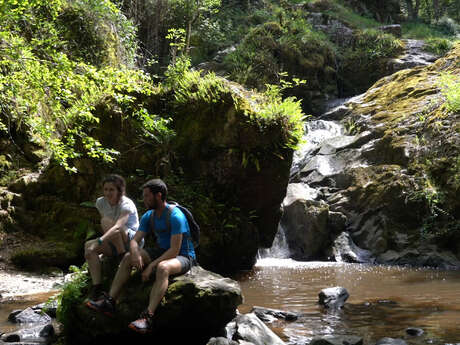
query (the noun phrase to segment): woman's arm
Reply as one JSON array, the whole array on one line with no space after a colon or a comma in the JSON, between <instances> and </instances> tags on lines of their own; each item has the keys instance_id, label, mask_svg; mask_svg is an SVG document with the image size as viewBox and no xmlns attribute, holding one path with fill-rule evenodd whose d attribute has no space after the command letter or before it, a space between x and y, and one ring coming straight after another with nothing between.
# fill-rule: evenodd
<instances>
[{"instance_id":1,"label":"woman's arm","mask_svg":"<svg viewBox=\"0 0 460 345\"><path fill-rule=\"evenodd\" d=\"M109 238L115 234L116 233L124 229L124 227L128 220L129 216L129 212L127 212L120 215L120 216L112 227L107 230L98 240L100 244L105 240Z\"/></svg>"}]
</instances>

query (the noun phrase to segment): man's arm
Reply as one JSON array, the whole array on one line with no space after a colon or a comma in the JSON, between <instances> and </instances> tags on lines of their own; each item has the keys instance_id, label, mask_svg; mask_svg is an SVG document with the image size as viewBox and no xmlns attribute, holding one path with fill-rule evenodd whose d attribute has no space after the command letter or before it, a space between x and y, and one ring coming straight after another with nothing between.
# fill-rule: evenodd
<instances>
[{"instance_id":1,"label":"man's arm","mask_svg":"<svg viewBox=\"0 0 460 345\"><path fill-rule=\"evenodd\" d=\"M145 231L140 231L138 230L133 238L130 242L130 247L131 261L133 266L139 269L142 269L144 265L140 251L139 244L141 241L146 235Z\"/></svg>"}]
</instances>

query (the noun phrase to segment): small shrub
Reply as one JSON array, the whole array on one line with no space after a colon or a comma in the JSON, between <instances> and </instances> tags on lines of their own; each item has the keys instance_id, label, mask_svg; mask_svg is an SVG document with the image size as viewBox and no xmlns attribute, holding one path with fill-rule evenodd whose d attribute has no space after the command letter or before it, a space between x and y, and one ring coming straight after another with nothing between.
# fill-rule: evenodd
<instances>
[{"instance_id":1,"label":"small shrub","mask_svg":"<svg viewBox=\"0 0 460 345\"><path fill-rule=\"evenodd\" d=\"M434 29L435 28L443 34L449 36L454 36L458 34L460 34L460 25L453 20L453 19L446 16L444 16L434 25Z\"/></svg>"},{"instance_id":2,"label":"small shrub","mask_svg":"<svg viewBox=\"0 0 460 345\"><path fill-rule=\"evenodd\" d=\"M69 269L72 273L72 279L63 286L61 293L57 296L58 303L57 314L57 318L60 322L64 324L68 324L69 320L69 313L72 313L72 308L73 306L81 303L84 299L87 288L89 281L89 275L87 269L87 265L86 263L80 268L74 266L70 266Z\"/></svg>"},{"instance_id":3,"label":"small shrub","mask_svg":"<svg viewBox=\"0 0 460 345\"><path fill-rule=\"evenodd\" d=\"M448 110L452 112L456 112L456 113L460 112L460 77L454 75L448 74L443 74L441 77L441 89L442 93L446 100L446 105Z\"/></svg>"},{"instance_id":4,"label":"small shrub","mask_svg":"<svg viewBox=\"0 0 460 345\"><path fill-rule=\"evenodd\" d=\"M430 38L425 41L425 44L424 49L437 55L442 56L446 54L453 46L451 40L444 38Z\"/></svg>"}]
</instances>

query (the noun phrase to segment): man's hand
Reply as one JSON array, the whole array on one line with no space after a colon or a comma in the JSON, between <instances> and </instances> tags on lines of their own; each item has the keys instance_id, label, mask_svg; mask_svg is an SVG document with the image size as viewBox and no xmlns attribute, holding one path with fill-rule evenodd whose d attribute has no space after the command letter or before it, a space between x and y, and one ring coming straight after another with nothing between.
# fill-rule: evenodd
<instances>
[{"instance_id":1,"label":"man's hand","mask_svg":"<svg viewBox=\"0 0 460 345\"><path fill-rule=\"evenodd\" d=\"M144 265L142 257L138 252L137 255L131 255L131 262L132 266L140 270L141 269L142 269Z\"/></svg>"},{"instance_id":2,"label":"man's hand","mask_svg":"<svg viewBox=\"0 0 460 345\"><path fill-rule=\"evenodd\" d=\"M153 270L155 266L154 262L153 262L149 264L142 273L142 281L145 282L149 280L150 276L151 275Z\"/></svg>"}]
</instances>

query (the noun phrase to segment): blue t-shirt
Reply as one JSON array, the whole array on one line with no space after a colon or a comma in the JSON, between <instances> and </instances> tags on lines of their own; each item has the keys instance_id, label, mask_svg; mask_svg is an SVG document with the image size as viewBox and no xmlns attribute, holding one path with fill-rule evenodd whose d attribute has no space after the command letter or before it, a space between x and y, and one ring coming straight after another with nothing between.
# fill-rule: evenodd
<instances>
[{"instance_id":1,"label":"blue t-shirt","mask_svg":"<svg viewBox=\"0 0 460 345\"><path fill-rule=\"evenodd\" d=\"M191 239L189 225L185 216L181 210L177 207L174 207L171 213L170 220L171 231L168 231L166 224L166 218L170 212L166 209L164 209L159 219L155 214L154 216L155 226L154 226L157 242L160 248L167 250L170 248L171 235L182 234L182 242L179 255L193 257L191 258L196 258L194 248ZM141 217L138 230L149 234L151 230L150 223L150 217L153 210L149 210Z\"/></svg>"}]
</instances>

